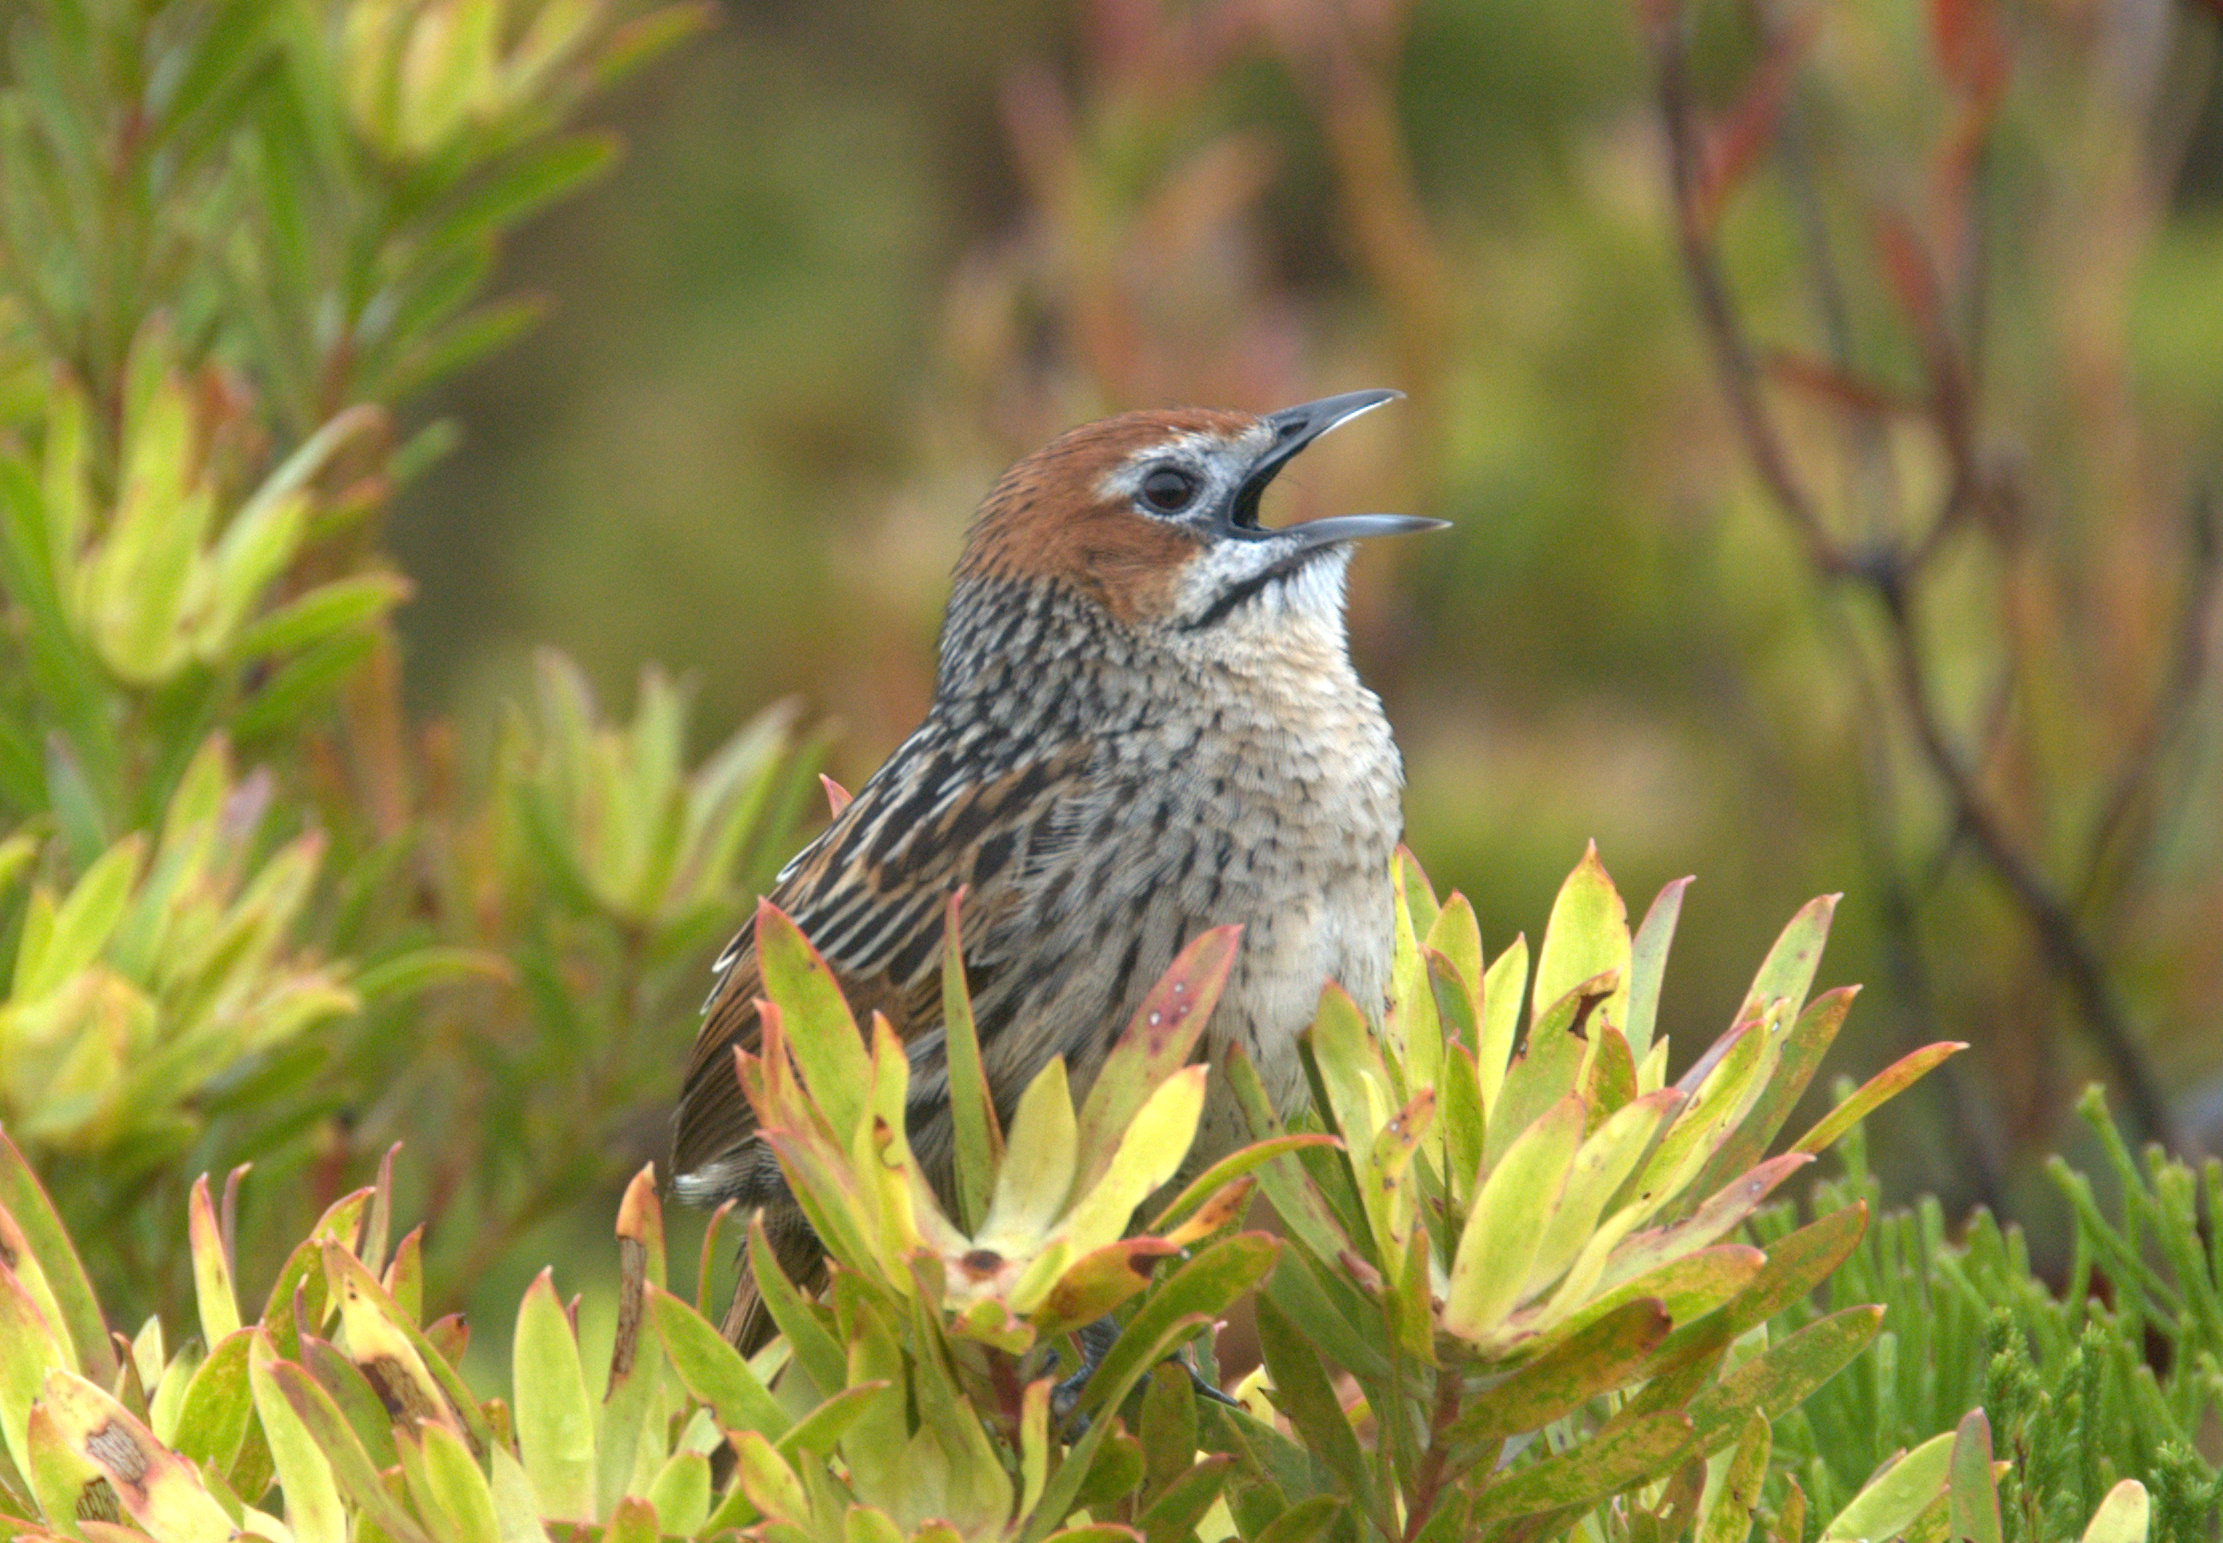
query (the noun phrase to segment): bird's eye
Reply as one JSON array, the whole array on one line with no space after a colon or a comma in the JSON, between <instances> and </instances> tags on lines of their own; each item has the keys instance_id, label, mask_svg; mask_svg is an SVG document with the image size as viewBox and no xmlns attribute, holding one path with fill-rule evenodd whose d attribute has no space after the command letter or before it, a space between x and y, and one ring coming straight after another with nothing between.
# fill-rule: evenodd
<instances>
[{"instance_id":1,"label":"bird's eye","mask_svg":"<svg viewBox=\"0 0 2223 1543\"><path fill-rule=\"evenodd\" d=\"M1193 473L1175 466L1158 466L1145 473L1140 486L1141 497L1153 510L1168 514L1177 513L1188 507L1198 494L1200 482Z\"/></svg>"}]
</instances>

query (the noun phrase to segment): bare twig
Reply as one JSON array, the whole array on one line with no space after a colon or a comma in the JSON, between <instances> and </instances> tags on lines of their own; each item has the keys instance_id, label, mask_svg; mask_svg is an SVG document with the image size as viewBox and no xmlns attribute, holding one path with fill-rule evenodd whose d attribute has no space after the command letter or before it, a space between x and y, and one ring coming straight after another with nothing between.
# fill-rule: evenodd
<instances>
[{"instance_id":1,"label":"bare twig","mask_svg":"<svg viewBox=\"0 0 2223 1543\"><path fill-rule=\"evenodd\" d=\"M2098 954L2066 905L2021 848L1948 737L1932 695L1909 591L1945 535L1982 496L1973 431L1972 372L1956 354L1933 296L1919 291L1936 277L1904 232L1884 232L1899 282L1908 289L1930 381L1930 416L1952 469L1947 492L1928 531L1912 551L1891 535L1867 551L1849 551L1832 536L1814 499L1797 474L1762 392L1760 373L1698 200L1701 158L1685 63L1680 6L1663 2L1646 8L1682 256L1739 437L1769 496L1825 583L1853 579L1874 593L1890 623L1886 638L1903 707L1925 761L1947 796L1958 826L2025 917L2048 967L2066 988L2099 1051L2114 1069L2129 1110L2149 1135L2175 1147L2173 1118Z\"/></svg>"},{"instance_id":2,"label":"bare twig","mask_svg":"<svg viewBox=\"0 0 2223 1543\"><path fill-rule=\"evenodd\" d=\"M2148 1136L2180 1151L2171 1112L2099 958L2068 909L2016 845L1944 734L1921 662L1920 645L1903 586L1892 585L1881 590L1891 624L1902 697L1926 760L1945 786L1960 822L1991 870L2018 903L2037 938L2049 967L2066 984L2097 1046L2116 1072L2129 1110Z\"/></svg>"},{"instance_id":3,"label":"bare twig","mask_svg":"<svg viewBox=\"0 0 2223 1543\"><path fill-rule=\"evenodd\" d=\"M2142 796L2154 779L2154 768L2189 720L2213 662L2209 634L2223 590L2223 545L2218 542L2211 493L2204 487L2196 491L2186 514L2191 573L2168 666L2149 713L2120 762L2113 786L2087 842L2083 879L2075 905L2080 913L2089 910L2106 884L2110 857Z\"/></svg>"},{"instance_id":4,"label":"bare twig","mask_svg":"<svg viewBox=\"0 0 2223 1543\"><path fill-rule=\"evenodd\" d=\"M1833 578L1852 574L1858 566L1832 539L1822 522L1816 504L1798 478L1762 394L1759 368L1721 271L1698 203L1701 151L1696 141L1677 7L1662 4L1649 18L1682 256L1741 438L1755 469L1819 572Z\"/></svg>"}]
</instances>

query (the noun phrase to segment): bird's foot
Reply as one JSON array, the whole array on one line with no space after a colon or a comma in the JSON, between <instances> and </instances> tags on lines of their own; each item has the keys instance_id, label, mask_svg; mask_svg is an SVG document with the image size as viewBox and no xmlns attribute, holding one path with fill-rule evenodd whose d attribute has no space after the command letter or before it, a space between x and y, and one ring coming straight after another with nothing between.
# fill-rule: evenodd
<instances>
[{"instance_id":1,"label":"bird's foot","mask_svg":"<svg viewBox=\"0 0 2223 1543\"><path fill-rule=\"evenodd\" d=\"M1088 1419L1076 1410L1082 1392L1118 1337L1119 1327L1108 1315L1086 1325L1075 1333L1080 1347L1080 1363L1076 1370L1053 1386L1050 1405L1053 1422L1070 1429L1076 1438L1088 1429ZM1204 1378L1184 1351L1167 1358L1186 1373L1196 1396L1232 1408L1242 1408L1241 1403Z\"/></svg>"}]
</instances>

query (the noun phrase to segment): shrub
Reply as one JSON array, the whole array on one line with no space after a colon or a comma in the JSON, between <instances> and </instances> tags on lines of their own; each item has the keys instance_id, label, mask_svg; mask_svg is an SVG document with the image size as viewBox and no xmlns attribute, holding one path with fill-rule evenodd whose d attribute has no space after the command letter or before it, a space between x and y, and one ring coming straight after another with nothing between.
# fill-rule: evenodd
<instances>
[{"instance_id":1,"label":"shrub","mask_svg":"<svg viewBox=\"0 0 2223 1543\"><path fill-rule=\"evenodd\" d=\"M423 1228L390 1247L392 1182L344 1198L293 1252L254 1323L242 1323L226 1226L236 1198L197 1183L188 1205L200 1333L174 1348L157 1318L117 1352L58 1218L15 1148L0 1153L10 1270L0 1277L0 1426L14 1464L5 1499L30 1531L95 1533L121 1516L152 1536L533 1538L554 1522L599 1526L606 1537L709 1536L740 1526L763 1538L1226 1537L1547 1538L1579 1526L1617 1536L1739 1538L1753 1525L1772 1425L1871 1342L1880 1310L1845 1309L1785 1335L1770 1329L1858 1244L1866 1207L1855 1202L1760 1249L1734 1239L1770 1190L1950 1047L1911 1056L1844 1101L1781 1157L1762 1158L1835 1033L1850 993L1804 1001L1828 921L1826 900L1800 913L1763 967L1736 1026L1672 1086L1651 1023L1679 886L1634 934L1594 853L1568 879L1542 941L1525 1038L1526 944L1483 971L1471 909L1399 864L1399 965L1383 1033L1330 987L1306 1055L1325 1129L1281 1129L1242 1062L1189 1064L1236 946L1232 928L1197 938L1154 990L1076 1109L1054 1061L1000 1127L982 1077L961 973L945 973L958 1165L949 1206L926 1184L903 1138L908 1059L883 1022L860 1029L801 933L767 904L756 922L769 1006L760 1053L738 1058L744 1090L834 1263L826 1300L807 1301L768 1264L752 1266L783 1335L751 1364L666 1285L662 1225L650 1173L637 1175L620 1212L620 1329L600 1404L588 1393L575 1324L545 1271L518 1310L510 1398L482 1401L454 1369L469 1332L453 1315L425 1324ZM1212 1077L1225 1070L1262 1138L1197 1175L1128 1237L1131 1215L1182 1166ZM1199 1399L1173 1357L1187 1347L1212 1369L1212 1324L1246 1295L1256 1302L1266 1361L1231 1408ZM1931 1444L1907 1455L1886 1497L1855 1498L1848 1516L1923 1517L1971 1482ZM1120 1331L1067 1410L1057 1395L1080 1329L1111 1314ZM1255 1185L1275 1201L1289 1239L1239 1228Z\"/></svg>"}]
</instances>

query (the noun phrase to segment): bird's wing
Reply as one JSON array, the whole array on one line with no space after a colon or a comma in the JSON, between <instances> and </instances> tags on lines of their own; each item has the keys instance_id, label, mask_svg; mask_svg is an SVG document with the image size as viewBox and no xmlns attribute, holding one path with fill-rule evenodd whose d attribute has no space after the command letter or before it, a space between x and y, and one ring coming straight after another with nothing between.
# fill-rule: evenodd
<instances>
[{"instance_id":1,"label":"bird's wing","mask_svg":"<svg viewBox=\"0 0 2223 1543\"><path fill-rule=\"evenodd\" d=\"M860 1025L878 1010L907 1042L941 1023L939 967L947 897L965 885L965 962L978 990L999 963L985 943L1016 897L1030 848L1087 767L1088 747L1078 741L1040 747L997 767L922 729L882 767L834 822L783 871L770 896L824 955ZM762 988L752 929L745 927L722 954L675 1118L673 1168L689 1198L714 1200L744 1192L739 1169L756 1124L733 1071L733 1048L757 1050L760 1032L756 1003Z\"/></svg>"}]
</instances>

